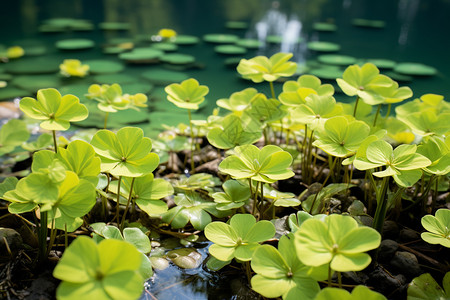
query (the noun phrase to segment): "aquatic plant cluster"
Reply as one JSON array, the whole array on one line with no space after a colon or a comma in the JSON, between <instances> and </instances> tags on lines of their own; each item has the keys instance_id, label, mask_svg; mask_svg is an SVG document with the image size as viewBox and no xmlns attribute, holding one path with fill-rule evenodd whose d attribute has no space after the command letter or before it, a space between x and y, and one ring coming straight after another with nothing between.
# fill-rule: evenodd
<instances>
[{"instance_id":1,"label":"aquatic plant cluster","mask_svg":"<svg viewBox=\"0 0 450 300\"><path fill-rule=\"evenodd\" d=\"M278 53L269 58L262 56L241 60L236 70L244 77L256 83L269 82L271 94L266 95L253 88L244 89L216 102L226 112L209 116L206 120L193 120L191 113L199 108L210 89L192 78L166 86L167 100L179 107L187 110L189 121L160 134L158 139L150 140L139 127L124 127L115 132L107 129L108 114L121 110L146 108L147 97L143 94L123 94L120 85L92 85L87 92L87 98L94 100L105 114L104 128L87 137L57 138L57 132L68 130L72 123L87 119L88 110L75 95L64 95L52 88L38 90L36 99L27 96L20 101L20 108L27 117L40 121L40 127L53 135L43 134L33 143L26 143L30 136L24 121L13 119L0 130L1 153L7 155L19 146L33 153L30 173L21 179L10 177L0 184L1 198L9 202L9 213L39 220L34 225L39 243L36 265L45 264L57 241L63 240L64 251L52 275L62 281L56 292L57 299L76 299L82 296L94 299L137 299L142 294L145 281L154 275L152 269L160 267L149 237L153 231L183 237L186 243L194 242L203 235L211 242L207 267L216 272L230 264L237 265L247 276L252 289L266 298L301 299L387 299L385 295L360 285L344 288L342 274L371 268L378 263L378 253L387 216L394 219L413 209L419 210L425 231L421 238L428 243L450 247L450 211L439 196L448 190L450 165L450 104L440 95L428 94L395 107L396 116L390 114L392 105L413 97L412 91L379 72L374 64L350 65L336 82L353 103L339 103L334 98L335 88L312 75L304 75L284 82L282 92L276 96L272 83L282 78L291 78L298 68L290 53ZM419 299L431 283L436 294L449 297L450 276L446 273L442 290L429 273L414 279L408 290L409 299ZM201 149L206 147L216 148L215 174L199 172ZM363 186L363 194L345 207L342 203L337 208L332 200L339 195L346 199L358 184ZM62 71L73 76L82 76L82 70L87 71L79 62L67 61L61 67ZM172 254L174 263L187 268L199 265L189 263L191 252ZM170 179L163 176L177 169L180 163L187 173ZM300 195L282 187L290 184L307 187ZM176 153L184 153L185 163L177 161ZM168 39L174 35L171 31L160 34ZM381 116L382 108L387 108L385 115Z\"/></svg>"}]
</instances>

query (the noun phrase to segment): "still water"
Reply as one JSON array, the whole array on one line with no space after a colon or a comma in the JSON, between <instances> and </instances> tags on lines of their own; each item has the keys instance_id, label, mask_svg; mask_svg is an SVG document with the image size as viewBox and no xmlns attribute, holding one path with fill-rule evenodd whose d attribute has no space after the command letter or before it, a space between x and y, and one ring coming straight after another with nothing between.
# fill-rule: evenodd
<instances>
[{"instance_id":1,"label":"still water","mask_svg":"<svg viewBox=\"0 0 450 300\"><path fill-rule=\"evenodd\" d=\"M307 41L324 41L339 44L340 50L336 53L362 59L388 59L398 62L414 62L426 64L437 69L436 76L412 77L410 82L402 83L411 87L416 98L428 92L450 96L450 39L447 33L450 28L450 0L444 0L281 0L277 1L259 0L104 0L2 0L0 6L0 44L6 47L18 45L35 49L42 45L44 50L35 56L18 59L29 59L31 65L34 59L52 62L70 58L85 60L100 59L123 63L124 67L121 74L133 79L134 83L151 84L140 75L145 72L161 68L184 73L210 88L206 106L199 113L205 116L211 113L217 99L227 97L233 92L252 86L268 94L268 86L262 83L255 85L238 78L235 68L224 65L225 59L231 57L214 52L215 45L201 40L204 35L213 33L234 34L241 38L261 40L261 45L255 49L250 49L241 57L250 58L257 55L269 56L277 52L290 52L294 54L293 60L302 65L311 65L321 53L307 49ZM219 277L202 269L184 270L172 266L167 270L159 272L149 283L144 299L239 299L241 279L231 276ZM115 55L102 53L102 46L121 37L122 41L149 45L150 37L162 28L171 28L181 35L192 35L200 38L199 44L180 45L177 52L194 56L196 61L189 68L180 70L180 66L167 64L125 64ZM158 119L155 112L166 113L164 122L171 122L166 115L182 116L165 99L162 85L155 84L152 90L147 92L151 99L151 113L144 121L159 127L162 119ZM44 33L39 30L44 21L56 18L87 19L93 26L92 30L68 30L60 32ZM98 78L89 77L78 80L57 80L58 88L75 93L84 101L83 96L89 84L100 83ZM60 51L55 46L56 41L75 38L92 39L96 45L92 48L76 51ZM355 18L384 21L381 28L356 26L352 23ZM118 22L127 24L127 30L101 30L98 25L102 22ZM315 22L324 22L336 25L337 31L319 31L314 28ZM247 26L243 29L231 29L224 26L229 21L243 21ZM8 87L14 87L13 80L17 74L3 76L8 80ZM0 75L9 73L6 65L16 63L0 64ZM277 43L266 42L268 35L281 37ZM187 121L187 116L175 117L176 122ZM278 82L275 86L276 92L281 91L282 84ZM0 100L11 100L7 97L2 98L0 88ZM349 101L341 95L336 95L344 101ZM207 252L202 248L201 253L205 257Z\"/></svg>"}]
</instances>

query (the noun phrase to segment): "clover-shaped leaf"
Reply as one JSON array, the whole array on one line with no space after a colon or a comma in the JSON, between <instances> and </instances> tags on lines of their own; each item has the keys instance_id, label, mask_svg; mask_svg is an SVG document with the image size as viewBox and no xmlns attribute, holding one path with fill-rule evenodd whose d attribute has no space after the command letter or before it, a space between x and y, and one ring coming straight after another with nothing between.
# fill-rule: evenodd
<instances>
[{"instance_id":1,"label":"clover-shaped leaf","mask_svg":"<svg viewBox=\"0 0 450 300\"><path fill-rule=\"evenodd\" d=\"M318 266L330 263L331 269L341 272L354 271L360 271L367 267L370 263L371 259L369 255L365 252L377 248L380 244L381 240L381 236L375 229L363 226L359 227L357 222L352 217L342 215L332 214L323 221L313 218L306 220L295 234L295 243L299 259L305 264L311 266Z\"/></svg>"},{"instance_id":2,"label":"clover-shaped leaf","mask_svg":"<svg viewBox=\"0 0 450 300\"><path fill-rule=\"evenodd\" d=\"M336 104L336 101L334 97L326 95L325 96L321 96L314 94L310 94L306 99L306 103L299 106L291 110L291 116L295 121L303 124L307 124L313 130L322 128L324 123L328 118L339 115L342 111L343 107L339 104Z\"/></svg>"},{"instance_id":3,"label":"clover-shaped leaf","mask_svg":"<svg viewBox=\"0 0 450 300\"><path fill-rule=\"evenodd\" d=\"M430 174L441 175L447 175L450 171L450 139L449 135L445 140L443 138L436 136L431 136L426 141L419 145L417 149L417 153L421 154L429 159L432 163L423 170Z\"/></svg>"},{"instance_id":4,"label":"clover-shaped leaf","mask_svg":"<svg viewBox=\"0 0 450 300\"><path fill-rule=\"evenodd\" d=\"M429 273L425 273L413 279L411 283L409 284L407 292L407 300L413 300L448 299L450 298L450 272L447 272L444 277L442 281L443 289Z\"/></svg>"},{"instance_id":5,"label":"clover-shaped leaf","mask_svg":"<svg viewBox=\"0 0 450 300\"><path fill-rule=\"evenodd\" d=\"M56 294L58 299L76 299L82 297L92 299L137 299L142 292L144 280L139 271L142 263L142 256L132 244L120 240L112 239L108 239L101 241L98 245L90 238L84 236L80 236L66 249L60 261L53 272L53 276L63 282L58 286Z\"/></svg>"},{"instance_id":6,"label":"clover-shaped leaf","mask_svg":"<svg viewBox=\"0 0 450 300\"><path fill-rule=\"evenodd\" d=\"M21 110L28 116L35 119L44 121L39 124L43 129L52 130L67 130L70 126L70 122L82 121L88 117L88 112L87 107L80 103L77 97L69 94L62 97L60 93L56 89L51 88L47 89L40 89L37 93L37 100L30 97L26 97L22 98L19 105Z\"/></svg>"},{"instance_id":7,"label":"clover-shaped leaf","mask_svg":"<svg viewBox=\"0 0 450 300\"><path fill-rule=\"evenodd\" d=\"M248 88L241 91L233 93L228 99L225 98L217 100L216 103L218 106L226 109L230 111L239 116L242 115L242 112L249 107L252 100L258 93L257 89L252 88Z\"/></svg>"},{"instance_id":8,"label":"clover-shaped leaf","mask_svg":"<svg viewBox=\"0 0 450 300\"><path fill-rule=\"evenodd\" d=\"M253 82L258 83L264 81L272 82L276 80L280 77L288 77L293 75L297 69L297 63L287 61L294 55L290 53L278 53L268 58L264 56L258 56L248 60L246 59L242 59L237 67L237 71L246 79L251 79Z\"/></svg>"},{"instance_id":9,"label":"clover-shaped leaf","mask_svg":"<svg viewBox=\"0 0 450 300\"><path fill-rule=\"evenodd\" d=\"M241 119L237 116L232 114L227 116L222 120L221 124L221 128L217 127L212 128L207 134L207 138L210 143L217 148L222 149L229 149L239 145L252 144L262 137L261 131L255 132L249 132L244 128Z\"/></svg>"},{"instance_id":10,"label":"clover-shaped leaf","mask_svg":"<svg viewBox=\"0 0 450 300\"><path fill-rule=\"evenodd\" d=\"M313 75L301 75L297 81L288 81L283 84L283 92L279 95L279 99L282 104L289 106L297 106L306 103L306 98L311 94L316 94L320 96L332 96L334 93L334 87L330 84L323 84L322 86L320 79Z\"/></svg>"},{"instance_id":11,"label":"clover-shaped leaf","mask_svg":"<svg viewBox=\"0 0 450 300\"><path fill-rule=\"evenodd\" d=\"M76 59L65 59L62 64L59 65L60 71L61 74L66 77L85 77L88 73L89 69L89 65L83 65L80 60Z\"/></svg>"},{"instance_id":12,"label":"clover-shaped leaf","mask_svg":"<svg viewBox=\"0 0 450 300\"><path fill-rule=\"evenodd\" d=\"M249 199L251 195L248 186L243 184L238 181L234 180L227 180L222 185L224 192L216 192L211 195L216 203L218 203L217 208L219 210L226 210L238 208L243 206Z\"/></svg>"},{"instance_id":13,"label":"clover-shaped leaf","mask_svg":"<svg viewBox=\"0 0 450 300\"><path fill-rule=\"evenodd\" d=\"M208 94L209 90L208 86L199 85L198 81L192 78L185 80L180 84L174 83L170 85L165 88L166 93L168 94L167 99L178 107L187 109L198 110L199 106L204 100L205 95Z\"/></svg>"},{"instance_id":14,"label":"clover-shaped leaf","mask_svg":"<svg viewBox=\"0 0 450 300\"><path fill-rule=\"evenodd\" d=\"M233 178L238 179L250 178L254 180L268 183L272 183L278 180L286 179L291 177L295 174L288 169L292 162L292 157L288 152L283 150L279 147L274 145L268 145L260 149L253 145L245 145L243 146L238 146L234 148L234 154L224 159L219 166L219 170L224 173L231 175Z\"/></svg>"},{"instance_id":15,"label":"clover-shaped leaf","mask_svg":"<svg viewBox=\"0 0 450 300\"><path fill-rule=\"evenodd\" d=\"M0 156L4 155L4 154L12 152L16 147L27 141L30 136L30 133L27 128L25 122L17 119L11 119L5 124L1 127L0 132Z\"/></svg>"},{"instance_id":16,"label":"clover-shaped leaf","mask_svg":"<svg viewBox=\"0 0 450 300\"><path fill-rule=\"evenodd\" d=\"M356 168L360 170L365 170L383 166L386 166L385 170L372 173L375 176L380 177L393 176L394 179L400 186L407 187L411 186L420 179L422 172L420 169L426 167L431 164L430 160L424 156L416 152L417 145L400 145L394 151L390 144L385 141L380 140L370 143L367 147L365 156L357 157L356 158L353 163Z\"/></svg>"},{"instance_id":17,"label":"clover-shaped leaf","mask_svg":"<svg viewBox=\"0 0 450 300\"><path fill-rule=\"evenodd\" d=\"M450 209L440 209L436 211L435 216L429 215L422 217L421 222L423 227L428 231L421 234L422 239L431 244L439 244L448 248L450 248Z\"/></svg>"},{"instance_id":18,"label":"clover-shaped leaf","mask_svg":"<svg viewBox=\"0 0 450 300\"><path fill-rule=\"evenodd\" d=\"M407 115L399 115L397 118L409 126L414 133L424 136L437 135L446 135L450 130L450 126L448 121L450 117L450 111L444 112L438 112L433 108L426 109L414 112Z\"/></svg>"},{"instance_id":19,"label":"clover-shaped leaf","mask_svg":"<svg viewBox=\"0 0 450 300\"><path fill-rule=\"evenodd\" d=\"M100 158L96 157L93 147L89 144L80 140L75 140L68 144L67 148L59 148L57 153L47 150L40 151L34 154L32 166L31 168L33 172L38 172L43 170L41 169L47 169L54 159L58 159L64 166L66 170L75 172L80 179L85 179L91 182L96 187L98 180L98 176L100 172Z\"/></svg>"},{"instance_id":20,"label":"clover-shaped leaf","mask_svg":"<svg viewBox=\"0 0 450 300\"><path fill-rule=\"evenodd\" d=\"M107 130L99 130L93 137L91 143L95 151L101 158L101 171L110 173L115 176L138 177L152 172L159 165L159 159L158 155L154 153L150 153L152 146L151 140L143 135L142 129L134 127L123 127L116 134Z\"/></svg>"},{"instance_id":21,"label":"clover-shaped leaf","mask_svg":"<svg viewBox=\"0 0 450 300\"><path fill-rule=\"evenodd\" d=\"M288 296L292 289L299 289L296 292L297 299L312 299L320 290L319 286L316 280L322 280L327 277L326 268L322 268L322 276L313 279L310 274L312 268L301 263L296 254L294 244L292 240L286 236L282 236L279 241L278 246L278 250L272 246L268 245L263 245L257 248L252 256L251 265L252 268L257 274L251 278L251 284L253 289L265 297L274 298L282 296L285 299L295 299Z\"/></svg>"},{"instance_id":22,"label":"clover-shaped leaf","mask_svg":"<svg viewBox=\"0 0 450 300\"><path fill-rule=\"evenodd\" d=\"M250 107L245 110L242 119L245 124L252 122L257 123L268 123L272 122L277 121L283 118L286 114L285 110L283 110L280 101L272 98L268 99L263 93L258 93L252 100Z\"/></svg>"},{"instance_id":23,"label":"clover-shaped leaf","mask_svg":"<svg viewBox=\"0 0 450 300\"><path fill-rule=\"evenodd\" d=\"M176 229L185 227L189 221L196 230L203 230L207 224L211 223L212 219L210 215L211 214L217 217L223 217L229 215L231 211L220 211L216 209L217 203L205 199L198 193L189 191L184 194L178 194L174 200L177 205L162 215L162 220L171 225L171 227Z\"/></svg>"},{"instance_id":24,"label":"clover-shaped leaf","mask_svg":"<svg viewBox=\"0 0 450 300\"><path fill-rule=\"evenodd\" d=\"M354 65L347 67L343 74L343 78L336 79L339 86L347 96L352 96L356 95L368 104L372 105L381 104L385 99L380 95L374 89L382 87L386 88L393 85L393 80L384 75L379 74L378 68L373 63L366 63L361 67L357 65Z\"/></svg>"},{"instance_id":25,"label":"clover-shaped leaf","mask_svg":"<svg viewBox=\"0 0 450 300\"><path fill-rule=\"evenodd\" d=\"M365 123L361 121L355 121L357 120L349 121L345 116L336 116L325 121L323 129L317 132L317 139L314 141L313 145L321 149L331 155L339 157L345 157L354 154L365 138L369 135L370 127Z\"/></svg>"},{"instance_id":26,"label":"clover-shaped leaf","mask_svg":"<svg viewBox=\"0 0 450 300\"><path fill-rule=\"evenodd\" d=\"M247 261L251 260L253 253L261 242L265 241L273 237L275 233L275 227L270 221L264 220L256 222L256 218L249 214L236 214L230 219L229 224L217 221L209 224L205 227L205 236L214 244L210 246L209 251L212 256L221 261L230 261L234 258L238 259L242 261Z\"/></svg>"}]
</instances>

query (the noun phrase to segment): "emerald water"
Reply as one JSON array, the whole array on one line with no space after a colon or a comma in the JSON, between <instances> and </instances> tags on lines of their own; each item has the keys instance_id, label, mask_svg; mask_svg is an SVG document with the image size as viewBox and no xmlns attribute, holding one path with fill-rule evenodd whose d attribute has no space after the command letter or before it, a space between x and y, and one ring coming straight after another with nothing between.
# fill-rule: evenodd
<instances>
[{"instance_id":1,"label":"emerald water","mask_svg":"<svg viewBox=\"0 0 450 300\"><path fill-rule=\"evenodd\" d=\"M164 85L150 81L141 74L162 69L184 73L210 88L206 106L199 110L198 115L207 116L212 112L216 100L227 97L233 92L252 86L268 94L270 88L264 83L256 84L240 79L234 67L225 65L225 60L231 57L249 58L259 55L269 56L277 52L292 52L294 56L292 60L297 62L305 73L324 68L324 64L317 62L318 55L329 53L309 50L307 43L313 41L331 42L340 45L340 50L332 53L350 56L363 63L367 59L388 59L397 63L406 62L421 63L436 69L437 73L432 76L420 76L408 75L399 84L411 86L415 98L430 92L446 96L450 94L450 62L448 51L450 44L446 31L450 26L450 1L446 0L358 0L317 0L313 1L299 0L268 1L264 0L131 0L127 1L109 0L100 1L86 0L19 0L14 1L2 1L0 9L0 45L7 47L18 45L25 48L25 57L0 65L0 80L8 81L8 86L0 89L0 101L10 101L16 96L33 95L38 88L54 87L65 93L74 93L84 102L89 101L83 97L91 83L102 83L100 78L93 74L81 79L61 79L59 72L46 69L49 65L59 65L64 59L73 58L83 61L98 59L117 62L123 65L123 70L115 74L125 91L147 93L149 97L149 110L133 115L122 115L110 124L119 126L125 123L137 123L150 135L165 123L172 125L187 121L187 115L165 100ZM142 299L244 299L246 295L236 274L222 275L206 271L203 267L184 270L171 265L167 270L156 271L156 276L148 282L147 293L143 294ZM128 45L133 42L136 47L151 47L151 38L162 28L172 28L180 35L198 36L199 42L192 45L179 45L176 53L192 55L196 61L188 66L166 63L128 63L120 59L117 54L105 54L102 50L106 44ZM261 45L255 49L248 49L244 55L226 55L216 53L214 49L217 45L203 41L203 36L210 33L231 34L244 38L260 40ZM46 30L41 27L46 19L67 18L88 20L92 27L81 30ZM59 50L55 45L58 41L66 39L88 39L94 41L94 47L80 50ZM127 30L103 30L98 27L101 22L118 22L126 24ZM336 31L315 30L315 22L324 22L336 25ZM11 66L24 62L35 67L34 71L11 71ZM384 21L371 26L354 26L355 18ZM227 21L244 21L247 28L235 29L225 27ZM329 79L330 70L344 70L330 66L322 79L328 82L335 82ZM84 126L103 126L100 121L92 120ZM268 35L282 37L276 42L267 42ZM282 83L275 83L276 94L281 91ZM198 250L205 259L207 255L206 247ZM336 94L340 101L348 101L343 95ZM45 78L34 77L41 73L46 73ZM39 72L40 64L46 71Z\"/></svg>"}]
</instances>

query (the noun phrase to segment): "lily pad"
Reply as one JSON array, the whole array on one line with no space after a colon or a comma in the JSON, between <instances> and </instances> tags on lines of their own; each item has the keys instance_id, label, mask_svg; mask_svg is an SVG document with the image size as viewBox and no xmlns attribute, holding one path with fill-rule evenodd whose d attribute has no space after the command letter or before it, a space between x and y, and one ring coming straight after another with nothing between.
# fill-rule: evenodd
<instances>
[{"instance_id":1,"label":"lily pad","mask_svg":"<svg viewBox=\"0 0 450 300\"><path fill-rule=\"evenodd\" d=\"M272 35L268 35L266 38L266 42L274 44L281 44L283 42L283 38L282 36Z\"/></svg>"},{"instance_id":2,"label":"lily pad","mask_svg":"<svg viewBox=\"0 0 450 300\"><path fill-rule=\"evenodd\" d=\"M131 27L129 23L119 22L103 22L99 24L99 28L103 30L118 31L125 30L129 30Z\"/></svg>"},{"instance_id":3,"label":"lily pad","mask_svg":"<svg viewBox=\"0 0 450 300\"><path fill-rule=\"evenodd\" d=\"M218 44L225 43L234 43L239 40L239 37L235 35L227 34L207 34L203 36L203 40L210 43L220 43Z\"/></svg>"},{"instance_id":4,"label":"lily pad","mask_svg":"<svg viewBox=\"0 0 450 300\"><path fill-rule=\"evenodd\" d=\"M200 39L198 37L189 35L177 35L173 40L174 43L178 45L193 45L199 43Z\"/></svg>"},{"instance_id":5,"label":"lily pad","mask_svg":"<svg viewBox=\"0 0 450 300\"><path fill-rule=\"evenodd\" d=\"M215 52L222 54L233 55L245 54L247 52L246 48L233 45L219 45L214 48Z\"/></svg>"},{"instance_id":6,"label":"lily pad","mask_svg":"<svg viewBox=\"0 0 450 300\"><path fill-rule=\"evenodd\" d=\"M173 53L171 54L166 54L160 57L160 59L161 61L166 63L173 64L181 65L190 64L195 62L195 57L191 55L178 53Z\"/></svg>"},{"instance_id":7,"label":"lily pad","mask_svg":"<svg viewBox=\"0 0 450 300\"><path fill-rule=\"evenodd\" d=\"M226 59L225 58L224 64L228 67L233 68L237 67L237 66L242 58L243 57L230 57Z\"/></svg>"},{"instance_id":8,"label":"lily pad","mask_svg":"<svg viewBox=\"0 0 450 300\"><path fill-rule=\"evenodd\" d=\"M57 60L53 58L47 57L40 57L36 58L23 58L19 60L8 63L5 68L6 72L14 74L38 74L55 73L59 71L59 65L61 62L61 60Z\"/></svg>"},{"instance_id":9,"label":"lily pad","mask_svg":"<svg viewBox=\"0 0 450 300\"><path fill-rule=\"evenodd\" d=\"M430 66L419 63L400 63L395 66L394 71L398 73L407 75L426 76L431 76L436 75L437 71L435 68Z\"/></svg>"},{"instance_id":10,"label":"lily pad","mask_svg":"<svg viewBox=\"0 0 450 300\"><path fill-rule=\"evenodd\" d=\"M311 50L321 52L335 52L340 50L340 45L339 45L335 43L320 41L312 41L307 44L308 49Z\"/></svg>"},{"instance_id":11,"label":"lily pad","mask_svg":"<svg viewBox=\"0 0 450 300\"><path fill-rule=\"evenodd\" d=\"M173 51L177 51L178 47L178 45L174 43L162 42L158 43L156 43L152 44L151 48L157 49L163 51L169 52Z\"/></svg>"},{"instance_id":12,"label":"lily pad","mask_svg":"<svg viewBox=\"0 0 450 300\"><path fill-rule=\"evenodd\" d=\"M34 93L31 93L28 91L10 86L3 88L0 89L0 99L1 101L15 99L13 98L21 97L30 96Z\"/></svg>"},{"instance_id":13,"label":"lily pad","mask_svg":"<svg viewBox=\"0 0 450 300\"><path fill-rule=\"evenodd\" d=\"M310 70L309 74L314 75L320 78L320 79L333 80L342 77L343 72L344 71L339 68L329 66L331 67L324 67L312 69Z\"/></svg>"},{"instance_id":14,"label":"lily pad","mask_svg":"<svg viewBox=\"0 0 450 300\"><path fill-rule=\"evenodd\" d=\"M263 46L265 44L259 40L255 39L241 39L236 42L237 47L238 46L243 47L250 49L257 49Z\"/></svg>"},{"instance_id":15,"label":"lily pad","mask_svg":"<svg viewBox=\"0 0 450 300\"><path fill-rule=\"evenodd\" d=\"M327 64L334 65L345 66L353 64L357 61L354 57L344 55L324 54L326 55L321 55L317 58L319 62Z\"/></svg>"},{"instance_id":16,"label":"lily pad","mask_svg":"<svg viewBox=\"0 0 450 300\"><path fill-rule=\"evenodd\" d=\"M92 48L95 46L95 42L91 40L87 39L67 39L63 40L57 41L55 45L57 49L64 50L82 50Z\"/></svg>"},{"instance_id":17,"label":"lily pad","mask_svg":"<svg viewBox=\"0 0 450 300\"><path fill-rule=\"evenodd\" d=\"M62 18L55 18L51 19L43 20L43 24L39 26L39 32L45 32L49 33L54 32L75 31L89 31L95 29L91 21L82 19Z\"/></svg>"},{"instance_id":18,"label":"lily pad","mask_svg":"<svg viewBox=\"0 0 450 300\"><path fill-rule=\"evenodd\" d=\"M22 89L33 93L37 92L37 90L45 88L58 88L61 84L61 80L58 76L52 75L24 75L20 76L16 76L11 82L11 85L13 85L20 89Z\"/></svg>"},{"instance_id":19,"label":"lily pad","mask_svg":"<svg viewBox=\"0 0 450 300\"><path fill-rule=\"evenodd\" d=\"M158 61L159 59L164 53L163 51L148 47L150 48L136 48L129 52L120 53L119 58L126 61L126 62L133 63L153 63Z\"/></svg>"},{"instance_id":20,"label":"lily pad","mask_svg":"<svg viewBox=\"0 0 450 300\"><path fill-rule=\"evenodd\" d=\"M384 21L380 20L373 20L358 18L356 18L352 20L352 25L361 27L378 28L384 28L386 24L385 23Z\"/></svg>"},{"instance_id":21,"label":"lily pad","mask_svg":"<svg viewBox=\"0 0 450 300\"><path fill-rule=\"evenodd\" d=\"M321 22L317 22L313 24L313 29L319 31L332 32L337 30L337 26L336 25L332 23Z\"/></svg>"},{"instance_id":22,"label":"lily pad","mask_svg":"<svg viewBox=\"0 0 450 300\"><path fill-rule=\"evenodd\" d=\"M181 72L172 71L163 69L153 69L142 73L141 76L156 85L167 85L176 82L178 83L189 78L190 77L186 74Z\"/></svg>"},{"instance_id":23,"label":"lily pad","mask_svg":"<svg viewBox=\"0 0 450 300\"><path fill-rule=\"evenodd\" d=\"M102 75L98 75L94 76L94 81L100 84L111 84L116 83L120 84L131 83L136 82L138 79L136 77L125 74L100 74Z\"/></svg>"},{"instance_id":24,"label":"lily pad","mask_svg":"<svg viewBox=\"0 0 450 300\"><path fill-rule=\"evenodd\" d=\"M93 74L105 74L116 73L121 72L124 68L123 64L116 62L108 60L86 60L88 61L83 61L83 64L85 64L89 65L89 72Z\"/></svg>"},{"instance_id":25,"label":"lily pad","mask_svg":"<svg viewBox=\"0 0 450 300\"><path fill-rule=\"evenodd\" d=\"M366 63L367 62L373 63L375 65L380 69L392 69L396 66L396 62L392 60L386 59L367 59Z\"/></svg>"},{"instance_id":26,"label":"lily pad","mask_svg":"<svg viewBox=\"0 0 450 300\"><path fill-rule=\"evenodd\" d=\"M47 53L47 47L44 45L29 45L27 46L23 46L24 51L26 56L39 56L43 55Z\"/></svg>"},{"instance_id":27,"label":"lily pad","mask_svg":"<svg viewBox=\"0 0 450 300\"><path fill-rule=\"evenodd\" d=\"M10 74L6 73L0 73L0 81L8 81L12 79L14 77Z\"/></svg>"},{"instance_id":28,"label":"lily pad","mask_svg":"<svg viewBox=\"0 0 450 300\"><path fill-rule=\"evenodd\" d=\"M229 21L225 23L225 27L229 29L247 29L248 27L248 23L240 21Z\"/></svg>"},{"instance_id":29,"label":"lily pad","mask_svg":"<svg viewBox=\"0 0 450 300\"><path fill-rule=\"evenodd\" d=\"M167 112L152 112L148 114L148 118L150 121L150 125L153 127L163 128L162 125L175 126L179 124L180 123L186 123L188 122L188 118L185 112L180 111L179 113Z\"/></svg>"},{"instance_id":30,"label":"lily pad","mask_svg":"<svg viewBox=\"0 0 450 300\"><path fill-rule=\"evenodd\" d=\"M389 71L384 74L388 76L391 78L396 81L403 82L409 82L413 81L413 77L408 75L400 74L393 71Z\"/></svg>"}]
</instances>

